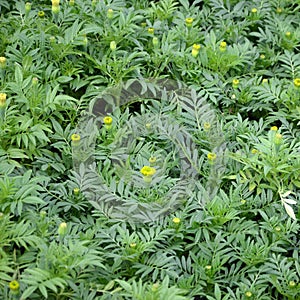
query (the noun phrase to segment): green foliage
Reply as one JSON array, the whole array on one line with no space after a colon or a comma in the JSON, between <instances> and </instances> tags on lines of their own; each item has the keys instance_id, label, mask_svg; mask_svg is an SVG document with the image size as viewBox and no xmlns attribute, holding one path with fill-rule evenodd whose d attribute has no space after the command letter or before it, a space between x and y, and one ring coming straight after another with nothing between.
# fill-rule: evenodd
<instances>
[{"instance_id":1,"label":"green foliage","mask_svg":"<svg viewBox=\"0 0 300 300\"><path fill-rule=\"evenodd\" d=\"M74 1L60 0L58 13L52 10L51 1L8 1L2 0L0 4L1 23L0 44L0 299L113 300L130 299L143 300L172 299L243 300L248 299L271 300L279 299L288 300L300 299L299 229L300 143L299 127L300 123L300 5L299 1L177 0L150 1L144 0ZM145 165L156 170L150 179L140 172ZM112 117L112 125L102 124L104 115ZM74 133L80 133L80 142L77 146L72 139Z\"/></svg>"}]
</instances>

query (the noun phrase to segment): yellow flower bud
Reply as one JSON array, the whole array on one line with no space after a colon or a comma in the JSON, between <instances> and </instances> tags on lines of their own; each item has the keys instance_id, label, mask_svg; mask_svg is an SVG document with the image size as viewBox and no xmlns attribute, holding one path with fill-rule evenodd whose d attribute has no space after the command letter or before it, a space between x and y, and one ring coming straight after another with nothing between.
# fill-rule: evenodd
<instances>
[{"instance_id":1,"label":"yellow flower bud","mask_svg":"<svg viewBox=\"0 0 300 300\"><path fill-rule=\"evenodd\" d=\"M193 18L186 18L185 21L186 25L188 28L192 27L192 24L194 20Z\"/></svg>"},{"instance_id":2,"label":"yellow flower bud","mask_svg":"<svg viewBox=\"0 0 300 300\"><path fill-rule=\"evenodd\" d=\"M174 224L179 224L181 221L181 219L177 217L174 217L172 220Z\"/></svg>"},{"instance_id":3,"label":"yellow flower bud","mask_svg":"<svg viewBox=\"0 0 300 300\"><path fill-rule=\"evenodd\" d=\"M217 156L215 153L208 153L207 156L208 160L211 161L212 161L216 160Z\"/></svg>"},{"instance_id":4,"label":"yellow flower bud","mask_svg":"<svg viewBox=\"0 0 300 300\"><path fill-rule=\"evenodd\" d=\"M75 2L75 0L69 0L69 4L70 6L74 6Z\"/></svg>"},{"instance_id":5,"label":"yellow flower bud","mask_svg":"<svg viewBox=\"0 0 300 300\"><path fill-rule=\"evenodd\" d=\"M0 107L4 107L6 105L6 101L7 95L6 93L0 93Z\"/></svg>"},{"instance_id":6,"label":"yellow flower bud","mask_svg":"<svg viewBox=\"0 0 300 300\"><path fill-rule=\"evenodd\" d=\"M18 281L16 280L14 280L10 282L9 285L10 290L12 294L16 295L20 292L19 291L20 286Z\"/></svg>"},{"instance_id":7,"label":"yellow flower bud","mask_svg":"<svg viewBox=\"0 0 300 300\"><path fill-rule=\"evenodd\" d=\"M300 86L300 78L295 78L293 82L294 82L294 86L297 88L299 88Z\"/></svg>"},{"instance_id":8,"label":"yellow flower bud","mask_svg":"<svg viewBox=\"0 0 300 300\"><path fill-rule=\"evenodd\" d=\"M239 80L238 79L234 79L233 78L232 83L233 88L237 88L239 84Z\"/></svg>"},{"instance_id":9,"label":"yellow flower bud","mask_svg":"<svg viewBox=\"0 0 300 300\"><path fill-rule=\"evenodd\" d=\"M67 223L63 222L59 225L58 232L58 234L62 236L64 236L66 234L67 230Z\"/></svg>"},{"instance_id":10,"label":"yellow flower bud","mask_svg":"<svg viewBox=\"0 0 300 300\"><path fill-rule=\"evenodd\" d=\"M207 131L211 128L211 124L209 122L205 122L203 125L205 131Z\"/></svg>"},{"instance_id":11,"label":"yellow flower bud","mask_svg":"<svg viewBox=\"0 0 300 300\"><path fill-rule=\"evenodd\" d=\"M251 11L253 14L257 13L257 9L256 8L252 8Z\"/></svg>"},{"instance_id":12,"label":"yellow flower bud","mask_svg":"<svg viewBox=\"0 0 300 300\"><path fill-rule=\"evenodd\" d=\"M157 37L153 37L152 42L152 43L154 47L158 45L159 42Z\"/></svg>"},{"instance_id":13,"label":"yellow flower bud","mask_svg":"<svg viewBox=\"0 0 300 300\"><path fill-rule=\"evenodd\" d=\"M150 34L154 34L154 30L156 30L152 27L148 28L148 33Z\"/></svg>"},{"instance_id":14,"label":"yellow flower bud","mask_svg":"<svg viewBox=\"0 0 300 300\"><path fill-rule=\"evenodd\" d=\"M25 12L28 13L31 9L31 4L32 3L28 2L25 4Z\"/></svg>"},{"instance_id":15,"label":"yellow flower bud","mask_svg":"<svg viewBox=\"0 0 300 300\"><path fill-rule=\"evenodd\" d=\"M108 19L112 19L114 15L114 13L113 9L109 8L111 9L108 9L107 13L107 17Z\"/></svg>"},{"instance_id":16,"label":"yellow flower bud","mask_svg":"<svg viewBox=\"0 0 300 300\"><path fill-rule=\"evenodd\" d=\"M277 131L278 129L278 127L277 126L273 126L269 129L272 131Z\"/></svg>"},{"instance_id":17,"label":"yellow flower bud","mask_svg":"<svg viewBox=\"0 0 300 300\"><path fill-rule=\"evenodd\" d=\"M43 18L45 15L44 11L39 11L38 13L38 17Z\"/></svg>"},{"instance_id":18,"label":"yellow flower bud","mask_svg":"<svg viewBox=\"0 0 300 300\"><path fill-rule=\"evenodd\" d=\"M193 57L197 57L199 53L199 51L201 47L201 45L199 44L194 44L192 48L192 55Z\"/></svg>"},{"instance_id":19,"label":"yellow flower bud","mask_svg":"<svg viewBox=\"0 0 300 300\"><path fill-rule=\"evenodd\" d=\"M111 51L115 51L117 46L115 41L111 41L110 43L110 47Z\"/></svg>"},{"instance_id":20,"label":"yellow flower bud","mask_svg":"<svg viewBox=\"0 0 300 300\"><path fill-rule=\"evenodd\" d=\"M220 44L219 48L221 52L222 52L226 51L227 45L228 44L224 41L223 40Z\"/></svg>"},{"instance_id":21,"label":"yellow flower bud","mask_svg":"<svg viewBox=\"0 0 300 300\"><path fill-rule=\"evenodd\" d=\"M73 191L74 195L78 195L80 191L80 189L78 188L74 188Z\"/></svg>"},{"instance_id":22,"label":"yellow flower bud","mask_svg":"<svg viewBox=\"0 0 300 300\"><path fill-rule=\"evenodd\" d=\"M247 297L248 298L252 297L252 292L248 291L245 293L246 298Z\"/></svg>"},{"instance_id":23,"label":"yellow flower bud","mask_svg":"<svg viewBox=\"0 0 300 300\"><path fill-rule=\"evenodd\" d=\"M0 57L0 68L3 69L6 67L6 58L4 57Z\"/></svg>"}]
</instances>

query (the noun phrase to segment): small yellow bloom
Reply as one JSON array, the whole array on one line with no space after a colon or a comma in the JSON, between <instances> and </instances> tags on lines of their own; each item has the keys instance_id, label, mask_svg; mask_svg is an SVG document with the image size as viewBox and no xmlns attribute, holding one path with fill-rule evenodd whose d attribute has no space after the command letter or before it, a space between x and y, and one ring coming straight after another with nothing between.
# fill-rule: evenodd
<instances>
[{"instance_id":1,"label":"small yellow bloom","mask_svg":"<svg viewBox=\"0 0 300 300\"><path fill-rule=\"evenodd\" d=\"M256 149L252 149L251 152L253 154L258 154L260 152Z\"/></svg>"},{"instance_id":2,"label":"small yellow bloom","mask_svg":"<svg viewBox=\"0 0 300 300\"><path fill-rule=\"evenodd\" d=\"M156 173L156 169L152 167L148 166L144 166L140 171L142 175L151 177L152 176Z\"/></svg>"},{"instance_id":3,"label":"small yellow bloom","mask_svg":"<svg viewBox=\"0 0 300 300\"><path fill-rule=\"evenodd\" d=\"M289 281L289 287L293 288L294 287L296 286L296 282L294 281Z\"/></svg>"},{"instance_id":4,"label":"small yellow bloom","mask_svg":"<svg viewBox=\"0 0 300 300\"><path fill-rule=\"evenodd\" d=\"M256 8L252 8L251 11L253 13L257 13L257 9Z\"/></svg>"},{"instance_id":5,"label":"small yellow bloom","mask_svg":"<svg viewBox=\"0 0 300 300\"><path fill-rule=\"evenodd\" d=\"M210 269L211 271L212 267L211 265L207 265L206 264L205 269L209 271Z\"/></svg>"},{"instance_id":6,"label":"small yellow bloom","mask_svg":"<svg viewBox=\"0 0 300 300\"><path fill-rule=\"evenodd\" d=\"M263 60L267 57L263 54L261 54L260 57L261 60Z\"/></svg>"},{"instance_id":7,"label":"small yellow bloom","mask_svg":"<svg viewBox=\"0 0 300 300\"><path fill-rule=\"evenodd\" d=\"M246 202L245 198L244 200L243 198L240 202L242 203L240 204L245 204Z\"/></svg>"},{"instance_id":8,"label":"small yellow bloom","mask_svg":"<svg viewBox=\"0 0 300 300\"><path fill-rule=\"evenodd\" d=\"M281 14L283 10L282 9L282 8L278 7L276 10L276 12L280 14L280 12Z\"/></svg>"},{"instance_id":9,"label":"small yellow bloom","mask_svg":"<svg viewBox=\"0 0 300 300\"><path fill-rule=\"evenodd\" d=\"M79 134L72 134L71 138L72 142L79 142L81 138Z\"/></svg>"},{"instance_id":10,"label":"small yellow bloom","mask_svg":"<svg viewBox=\"0 0 300 300\"><path fill-rule=\"evenodd\" d=\"M209 153L208 152L207 157L209 161L214 161L217 157L218 156L214 153Z\"/></svg>"},{"instance_id":11,"label":"small yellow bloom","mask_svg":"<svg viewBox=\"0 0 300 300\"><path fill-rule=\"evenodd\" d=\"M108 116L105 116L103 119L104 124L107 125L111 125L113 120L112 117Z\"/></svg>"},{"instance_id":12,"label":"small yellow bloom","mask_svg":"<svg viewBox=\"0 0 300 300\"><path fill-rule=\"evenodd\" d=\"M111 9L108 9L107 13L107 17L108 19L112 19L114 15L114 13L113 9L109 8Z\"/></svg>"},{"instance_id":13,"label":"small yellow bloom","mask_svg":"<svg viewBox=\"0 0 300 300\"><path fill-rule=\"evenodd\" d=\"M298 87L296 88L300 87L300 78L295 78L293 82L294 82L295 87Z\"/></svg>"},{"instance_id":14,"label":"small yellow bloom","mask_svg":"<svg viewBox=\"0 0 300 300\"><path fill-rule=\"evenodd\" d=\"M59 226L58 230L58 234L61 235L65 235L67 231L67 224L66 222L62 222Z\"/></svg>"},{"instance_id":15,"label":"small yellow bloom","mask_svg":"<svg viewBox=\"0 0 300 300\"><path fill-rule=\"evenodd\" d=\"M149 163L151 164L155 163L157 159L156 158L156 157L151 156L149 159Z\"/></svg>"},{"instance_id":16,"label":"small yellow bloom","mask_svg":"<svg viewBox=\"0 0 300 300\"><path fill-rule=\"evenodd\" d=\"M276 232L280 232L281 231L281 227L279 226L277 226L274 228Z\"/></svg>"},{"instance_id":17,"label":"small yellow bloom","mask_svg":"<svg viewBox=\"0 0 300 300\"><path fill-rule=\"evenodd\" d=\"M1 108L6 106L6 102L7 94L5 93L0 93L0 106Z\"/></svg>"},{"instance_id":18,"label":"small yellow bloom","mask_svg":"<svg viewBox=\"0 0 300 300\"><path fill-rule=\"evenodd\" d=\"M74 194L77 195L79 194L80 190L79 188L74 188L73 191Z\"/></svg>"},{"instance_id":19,"label":"small yellow bloom","mask_svg":"<svg viewBox=\"0 0 300 300\"><path fill-rule=\"evenodd\" d=\"M289 31L288 30L285 34L286 37L290 37L291 36L291 32Z\"/></svg>"},{"instance_id":20,"label":"small yellow bloom","mask_svg":"<svg viewBox=\"0 0 300 300\"><path fill-rule=\"evenodd\" d=\"M172 221L173 221L174 224L179 224L181 221L181 219L177 217L174 217Z\"/></svg>"},{"instance_id":21,"label":"small yellow bloom","mask_svg":"<svg viewBox=\"0 0 300 300\"><path fill-rule=\"evenodd\" d=\"M153 37L152 42L152 43L154 47L158 45L159 42L157 37Z\"/></svg>"},{"instance_id":22,"label":"small yellow bloom","mask_svg":"<svg viewBox=\"0 0 300 300\"><path fill-rule=\"evenodd\" d=\"M6 66L6 58L4 57L0 57L0 68L4 69Z\"/></svg>"},{"instance_id":23,"label":"small yellow bloom","mask_svg":"<svg viewBox=\"0 0 300 300\"><path fill-rule=\"evenodd\" d=\"M60 0L52 0L52 6L59 6L60 2Z\"/></svg>"},{"instance_id":24,"label":"small yellow bloom","mask_svg":"<svg viewBox=\"0 0 300 300\"><path fill-rule=\"evenodd\" d=\"M131 248L135 248L137 244L135 243L131 243L130 246Z\"/></svg>"},{"instance_id":25,"label":"small yellow bloom","mask_svg":"<svg viewBox=\"0 0 300 300\"><path fill-rule=\"evenodd\" d=\"M192 55L193 57L197 57L198 53L199 55L199 49L200 51L201 45L199 44L193 44L192 51Z\"/></svg>"},{"instance_id":26,"label":"small yellow bloom","mask_svg":"<svg viewBox=\"0 0 300 300\"><path fill-rule=\"evenodd\" d=\"M275 137L274 142L276 145L280 145L282 142L282 137L283 139L282 134L278 133L276 133Z\"/></svg>"},{"instance_id":27,"label":"small yellow bloom","mask_svg":"<svg viewBox=\"0 0 300 300\"><path fill-rule=\"evenodd\" d=\"M223 40L220 44L219 48L221 52L222 52L226 51L227 45L228 44L224 41Z\"/></svg>"},{"instance_id":28,"label":"small yellow bloom","mask_svg":"<svg viewBox=\"0 0 300 300\"><path fill-rule=\"evenodd\" d=\"M146 123L145 126L147 129L150 129L152 125L150 124L152 123Z\"/></svg>"},{"instance_id":29,"label":"small yellow bloom","mask_svg":"<svg viewBox=\"0 0 300 300\"><path fill-rule=\"evenodd\" d=\"M44 11L39 11L38 13L38 17L43 18L45 15Z\"/></svg>"},{"instance_id":30,"label":"small yellow bloom","mask_svg":"<svg viewBox=\"0 0 300 300\"><path fill-rule=\"evenodd\" d=\"M262 83L265 84L263 83L268 83L268 79L264 78L263 80L262 78Z\"/></svg>"},{"instance_id":31,"label":"small yellow bloom","mask_svg":"<svg viewBox=\"0 0 300 300\"><path fill-rule=\"evenodd\" d=\"M233 78L232 83L233 88L237 88L239 84L239 80L238 79L234 79Z\"/></svg>"},{"instance_id":32,"label":"small yellow bloom","mask_svg":"<svg viewBox=\"0 0 300 300\"><path fill-rule=\"evenodd\" d=\"M209 122L205 122L203 125L205 131L207 131L211 128L211 124Z\"/></svg>"},{"instance_id":33,"label":"small yellow bloom","mask_svg":"<svg viewBox=\"0 0 300 300\"><path fill-rule=\"evenodd\" d=\"M57 6L53 5L52 6L52 11L55 15L56 14L60 11L60 7L58 4Z\"/></svg>"},{"instance_id":34,"label":"small yellow bloom","mask_svg":"<svg viewBox=\"0 0 300 300\"><path fill-rule=\"evenodd\" d=\"M278 129L278 127L277 126L273 126L269 129L272 131L277 131Z\"/></svg>"},{"instance_id":35,"label":"small yellow bloom","mask_svg":"<svg viewBox=\"0 0 300 300\"><path fill-rule=\"evenodd\" d=\"M117 46L115 41L111 41L110 43L110 47L111 51L115 51Z\"/></svg>"},{"instance_id":36,"label":"small yellow bloom","mask_svg":"<svg viewBox=\"0 0 300 300\"><path fill-rule=\"evenodd\" d=\"M148 28L148 33L150 34L154 34L154 30L156 30L152 27Z\"/></svg>"},{"instance_id":37,"label":"small yellow bloom","mask_svg":"<svg viewBox=\"0 0 300 300\"><path fill-rule=\"evenodd\" d=\"M186 18L185 21L187 27L191 27L194 20L193 18Z\"/></svg>"},{"instance_id":38,"label":"small yellow bloom","mask_svg":"<svg viewBox=\"0 0 300 300\"><path fill-rule=\"evenodd\" d=\"M19 282L15 280L14 280L10 282L9 285L10 290L16 292L14 291L18 291L20 287Z\"/></svg>"},{"instance_id":39,"label":"small yellow bloom","mask_svg":"<svg viewBox=\"0 0 300 300\"><path fill-rule=\"evenodd\" d=\"M248 298L252 297L252 292L248 291L245 293L246 298L247 297Z\"/></svg>"}]
</instances>

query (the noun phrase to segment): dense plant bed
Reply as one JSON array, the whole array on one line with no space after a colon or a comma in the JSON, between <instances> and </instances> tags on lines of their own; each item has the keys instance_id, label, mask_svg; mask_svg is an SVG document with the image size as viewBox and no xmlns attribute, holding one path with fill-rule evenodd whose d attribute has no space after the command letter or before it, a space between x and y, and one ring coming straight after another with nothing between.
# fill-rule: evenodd
<instances>
[{"instance_id":1,"label":"dense plant bed","mask_svg":"<svg viewBox=\"0 0 300 300\"><path fill-rule=\"evenodd\" d=\"M300 299L299 229L300 161L300 1L173 0L151 1L46 0L31 2L2 0L0 4L1 21L0 74L0 299L117 299L166 300L195 299L222 300L258 299Z\"/></svg>"}]
</instances>

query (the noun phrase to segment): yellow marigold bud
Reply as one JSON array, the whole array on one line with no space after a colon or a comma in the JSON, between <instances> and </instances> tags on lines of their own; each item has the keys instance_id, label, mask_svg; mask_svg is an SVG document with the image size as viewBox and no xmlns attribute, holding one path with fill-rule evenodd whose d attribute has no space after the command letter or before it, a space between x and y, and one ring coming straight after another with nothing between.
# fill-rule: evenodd
<instances>
[{"instance_id":1,"label":"yellow marigold bud","mask_svg":"<svg viewBox=\"0 0 300 300\"><path fill-rule=\"evenodd\" d=\"M28 13L31 9L31 4L32 3L28 2L25 4L25 12Z\"/></svg>"},{"instance_id":2,"label":"yellow marigold bud","mask_svg":"<svg viewBox=\"0 0 300 300\"><path fill-rule=\"evenodd\" d=\"M38 84L38 78L37 77L33 77L32 80L32 85L34 86Z\"/></svg>"},{"instance_id":3,"label":"yellow marigold bud","mask_svg":"<svg viewBox=\"0 0 300 300\"><path fill-rule=\"evenodd\" d=\"M10 282L9 285L10 290L13 295L18 295L20 286L18 281L16 280L14 280Z\"/></svg>"},{"instance_id":4,"label":"yellow marigold bud","mask_svg":"<svg viewBox=\"0 0 300 300\"><path fill-rule=\"evenodd\" d=\"M238 79L234 79L233 78L232 83L233 88L237 88L239 84L239 80Z\"/></svg>"},{"instance_id":5,"label":"yellow marigold bud","mask_svg":"<svg viewBox=\"0 0 300 300\"><path fill-rule=\"evenodd\" d=\"M149 159L149 162L150 164L154 164L156 161L157 160L156 157L151 156Z\"/></svg>"},{"instance_id":6,"label":"yellow marigold bud","mask_svg":"<svg viewBox=\"0 0 300 300\"><path fill-rule=\"evenodd\" d=\"M256 8L252 8L251 11L253 13L257 13L257 9Z\"/></svg>"},{"instance_id":7,"label":"yellow marigold bud","mask_svg":"<svg viewBox=\"0 0 300 300\"><path fill-rule=\"evenodd\" d=\"M300 86L300 78L295 78L293 82L294 82L294 86L297 88L299 88Z\"/></svg>"},{"instance_id":8,"label":"yellow marigold bud","mask_svg":"<svg viewBox=\"0 0 300 300\"><path fill-rule=\"evenodd\" d=\"M147 25L147 23L146 22L142 22L141 25L141 27L146 27Z\"/></svg>"},{"instance_id":9,"label":"yellow marigold bud","mask_svg":"<svg viewBox=\"0 0 300 300\"><path fill-rule=\"evenodd\" d=\"M272 131L277 131L278 129L278 127L277 126L273 126L269 129Z\"/></svg>"},{"instance_id":10,"label":"yellow marigold bud","mask_svg":"<svg viewBox=\"0 0 300 300\"><path fill-rule=\"evenodd\" d=\"M159 287L159 283L156 283L152 285L152 292L156 292L157 291Z\"/></svg>"},{"instance_id":11,"label":"yellow marigold bud","mask_svg":"<svg viewBox=\"0 0 300 300\"><path fill-rule=\"evenodd\" d=\"M105 116L103 119L103 123L106 125L111 125L113 121L112 117L108 116Z\"/></svg>"},{"instance_id":12,"label":"yellow marigold bud","mask_svg":"<svg viewBox=\"0 0 300 300\"><path fill-rule=\"evenodd\" d=\"M205 122L203 125L205 131L207 131L211 128L211 124L209 122Z\"/></svg>"},{"instance_id":13,"label":"yellow marigold bud","mask_svg":"<svg viewBox=\"0 0 300 300\"><path fill-rule=\"evenodd\" d=\"M266 58L264 54L261 54L260 57L261 60L264 60Z\"/></svg>"},{"instance_id":14,"label":"yellow marigold bud","mask_svg":"<svg viewBox=\"0 0 300 300\"><path fill-rule=\"evenodd\" d=\"M152 124L150 123L146 123L145 126L148 130L149 129L152 127Z\"/></svg>"},{"instance_id":15,"label":"yellow marigold bud","mask_svg":"<svg viewBox=\"0 0 300 300\"><path fill-rule=\"evenodd\" d=\"M212 269L212 266L210 265L206 265L205 268L205 270L209 270L208 271Z\"/></svg>"},{"instance_id":16,"label":"yellow marigold bud","mask_svg":"<svg viewBox=\"0 0 300 300\"><path fill-rule=\"evenodd\" d=\"M174 217L172 220L174 224L179 224L181 221L181 219L177 217Z\"/></svg>"},{"instance_id":17,"label":"yellow marigold bud","mask_svg":"<svg viewBox=\"0 0 300 300\"><path fill-rule=\"evenodd\" d=\"M0 107L2 108L6 106L6 102L7 94L5 93L0 93Z\"/></svg>"},{"instance_id":18,"label":"yellow marigold bud","mask_svg":"<svg viewBox=\"0 0 300 300\"><path fill-rule=\"evenodd\" d=\"M263 80L262 78L262 82L263 84L268 83L268 79L264 78Z\"/></svg>"},{"instance_id":19,"label":"yellow marigold bud","mask_svg":"<svg viewBox=\"0 0 300 300\"><path fill-rule=\"evenodd\" d=\"M282 134L278 133L276 133L275 137L274 142L276 145L280 145L282 142Z\"/></svg>"},{"instance_id":20,"label":"yellow marigold bud","mask_svg":"<svg viewBox=\"0 0 300 300\"><path fill-rule=\"evenodd\" d=\"M260 152L256 149L252 149L251 152L253 154L258 154Z\"/></svg>"},{"instance_id":21,"label":"yellow marigold bud","mask_svg":"<svg viewBox=\"0 0 300 300\"><path fill-rule=\"evenodd\" d=\"M294 281L289 281L289 287L292 288L296 286L296 282Z\"/></svg>"},{"instance_id":22,"label":"yellow marigold bud","mask_svg":"<svg viewBox=\"0 0 300 300\"><path fill-rule=\"evenodd\" d=\"M221 52L222 52L226 51L227 45L228 44L224 41L223 40L220 44L219 48Z\"/></svg>"},{"instance_id":23,"label":"yellow marigold bud","mask_svg":"<svg viewBox=\"0 0 300 300\"><path fill-rule=\"evenodd\" d=\"M38 17L43 18L45 15L44 11L39 11L38 13Z\"/></svg>"},{"instance_id":24,"label":"yellow marigold bud","mask_svg":"<svg viewBox=\"0 0 300 300\"><path fill-rule=\"evenodd\" d=\"M131 248L135 248L137 244L135 243L131 243L130 246Z\"/></svg>"},{"instance_id":25,"label":"yellow marigold bud","mask_svg":"<svg viewBox=\"0 0 300 300\"><path fill-rule=\"evenodd\" d=\"M59 6L60 2L60 0L52 0L52 6Z\"/></svg>"},{"instance_id":26,"label":"yellow marigold bud","mask_svg":"<svg viewBox=\"0 0 300 300\"><path fill-rule=\"evenodd\" d=\"M153 37L152 42L152 43L154 47L158 45L159 42L157 37Z\"/></svg>"},{"instance_id":27,"label":"yellow marigold bud","mask_svg":"<svg viewBox=\"0 0 300 300\"><path fill-rule=\"evenodd\" d=\"M192 27L192 24L194 20L193 18L186 18L185 21L187 27Z\"/></svg>"},{"instance_id":28,"label":"yellow marigold bud","mask_svg":"<svg viewBox=\"0 0 300 300\"><path fill-rule=\"evenodd\" d=\"M193 57L197 57L198 53L199 55L199 49L200 51L201 45L199 44L193 44L192 49L192 55Z\"/></svg>"},{"instance_id":29,"label":"yellow marigold bud","mask_svg":"<svg viewBox=\"0 0 300 300\"><path fill-rule=\"evenodd\" d=\"M112 19L114 15L114 13L113 9L109 8L111 9L108 9L107 13L107 17L108 19Z\"/></svg>"},{"instance_id":30,"label":"yellow marigold bud","mask_svg":"<svg viewBox=\"0 0 300 300\"><path fill-rule=\"evenodd\" d=\"M148 33L150 34L154 34L154 30L156 30L152 27L148 28Z\"/></svg>"},{"instance_id":31,"label":"yellow marigold bud","mask_svg":"<svg viewBox=\"0 0 300 300\"><path fill-rule=\"evenodd\" d=\"M242 203L240 204L245 204L246 202L245 198L244 200L243 198L240 202Z\"/></svg>"},{"instance_id":32,"label":"yellow marigold bud","mask_svg":"<svg viewBox=\"0 0 300 300\"><path fill-rule=\"evenodd\" d=\"M214 153L209 153L208 152L207 157L209 161L214 161L217 157L218 156Z\"/></svg>"},{"instance_id":33,"label":"yellow marigold bud","mask_svg":"<svg viewBox=\"0 0 300 300\"><path fill-rule=\"evenodd\" d=\"M277 226L274 228L276 232L280 232L281 230L280 226Z\"/></svg>"},{"instance_id":34,"label":"yellow marigold bud","mask_svg":"<svg viewBox=\"0 0 300 300\"><path fill-rule=\"evenodd\" d=\"M69 0L69 4L70 6L74 6L75 2L75 0Z\"/></svg>"},{"instance_id":35,"label":"yellow marigold bud","mask_svg":"<svg viewBox=\"0 0 300 300\"><path fill-rule=\"evenodd\" d=\"M62 222L59 226L58 230L58 234L62 236L66 234L67 230L67 224L66 222Z\"/></svg>"},{"instance_id":36,"label":"yellow marigold bud","mask_svg":"<svg viewBox=\"0 0 300 300\"><path fill-rule=\"evenodd\" d=\"M291 32L289 31L288 30L285 34L286 37L290 37L291 36Z\"/></svg>"},{"instance_id":37,"label":"yellow marigold bud","mask_svg":"<svg viewBox=\"0 0 300 300\"><path fill-rule=\"evenodd\" d=\"M74 194L77 195L79 194L80 190L79 188L74 188L73 191Z\"/></svg>"},{"instance_id":38,"label":"yellow marigold bud","mask_svg":"<svg viewBox=\"0 0 300 300\"><path fill-rule=\"evenodd\" d=\"M6 66L6 58L4 57L0 57L0 68L4 69Z\"/></svg>"},{"instance_id":39,"label":"yellow marigold bud","mask_svg":"<svg viewBox=\"0 0 300 300\"><path fill-rule=\"evenodd\" d=\"M43 220L46 216L47 214L47 212L46 211L42 210L41 212L40 210L40 215Z\"/></svg>"},{"instance_id":40,"label":"yellow marigold bud","mask_svg":"<svg viewBox=\"0 0 300 300\"><path fill-rule=\"evenodd\" d=\"M246 298L247 297L248 298L252 297L252 292L248 291L245 293Z\"/></svg>"},{"instance_id":41,"label":"yellow marigold bud","mask_svg":"<svg viewBox=\"0 0 300 300\"><path fill-rule=\"evenodd\" d=\"M150 177L154 175L156 173L156 169L152 167L148 166L144 166L140 171L142 175L146 176L150 176Z\"/></svg>"},{"instance_id":42,"label":"yellow marigold bud","mask_svg":"<svg viewBox=\"0 0 300 300\"><path fill-rule=\"evenodd\" d=\"M52 11L55 15L56 14L60 11L60 6L59 5L55 6L57 5L52 5Z\"/></svg>"},{"instance_id":43,"label":"yellow marigold bud","mask_svg":"<svg viewBox=\"0 0 300 300\"><path fill-rule=\"evenodd\" d=\"M280 12L281 14L283 10L282 9L282 8L278 7L276 10L276 12L280 14Z\"/></svg>"},{"instance_id":44,"label":"yellow marigold bud","mask_svg":"<svg viewBox=\"0 0 300 300\"><path fill-rule=\"evenodd\" d=\"M115 51L117 46L115 41L111 41L110 44L110 49L111 51Z\"/></svg>"},{"instance_id":45,"label":"yellow marigold bud","mask_svg":"<svg viewBox=\"0 0 300 300\"><path fill-rule=\"evenodd\" d=\"M78 142L77 143L79 142L81 138L79 134L72 134L71 138L72 142L76 142L74 143Z\"/></svg>"}]
</instances>

